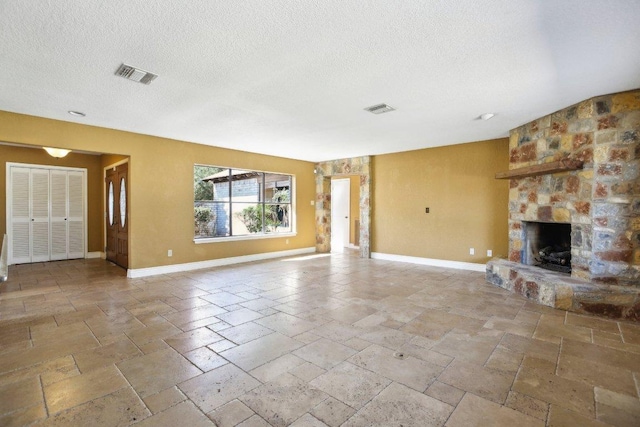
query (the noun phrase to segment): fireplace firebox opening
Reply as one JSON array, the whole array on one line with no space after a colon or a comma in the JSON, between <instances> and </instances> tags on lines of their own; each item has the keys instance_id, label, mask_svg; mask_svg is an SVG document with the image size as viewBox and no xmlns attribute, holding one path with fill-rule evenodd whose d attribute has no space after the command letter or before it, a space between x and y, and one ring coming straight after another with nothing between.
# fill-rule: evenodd
<instances>
[{"instance_id":1,"label":"fireplace firebox opening","mask_svg":"<svg viewBox=\"0 0 640 427\"><path fill-rule=\"evenodd\" d=\"M523 222L525 235L522 258L523 263L536 266L550 270L570 274L571 272L571 224L563 223L525 222Z\"/></svg>"}]
</instances>

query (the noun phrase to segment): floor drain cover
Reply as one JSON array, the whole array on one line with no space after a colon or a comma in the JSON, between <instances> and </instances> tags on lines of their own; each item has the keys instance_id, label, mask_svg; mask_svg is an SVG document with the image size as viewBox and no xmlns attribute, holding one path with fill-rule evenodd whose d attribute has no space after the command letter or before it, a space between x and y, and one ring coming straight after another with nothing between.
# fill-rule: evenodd
<instances>
[{"instance_id":1,"label":"floor drain cover","mask_svg":"<svg viewBox=\"0 0 640 427\"><path fill-rule=\"evenodd\" d=\"M400 352L395 352L393 356L398 359L405 359L405 357L406 357L404 353Z\"/></svg>"}]
</instances>

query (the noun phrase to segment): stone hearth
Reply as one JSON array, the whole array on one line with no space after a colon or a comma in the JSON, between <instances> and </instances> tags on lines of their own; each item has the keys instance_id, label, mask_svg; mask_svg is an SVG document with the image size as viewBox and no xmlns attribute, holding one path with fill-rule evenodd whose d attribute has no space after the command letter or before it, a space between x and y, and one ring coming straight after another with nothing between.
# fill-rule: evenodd
<instances>
[{"instance_id":1,"label":"stone hearth","mask_svg":"<svg viewBox=\"0 0 640 427\"><path fill-rule=\"evenodd\" d=\"M567 159L585 162L582 170L510 179L509 212L509 260L491 260L487 266L487 281L521 294L544 305L573 311L594 313L610 317L640 320L640 90L592 98L510 131L510 170ZM567 223L571 225L571 275L547 271L526 264L524 221L548 223Z\"/></svg>"}]
</instances>

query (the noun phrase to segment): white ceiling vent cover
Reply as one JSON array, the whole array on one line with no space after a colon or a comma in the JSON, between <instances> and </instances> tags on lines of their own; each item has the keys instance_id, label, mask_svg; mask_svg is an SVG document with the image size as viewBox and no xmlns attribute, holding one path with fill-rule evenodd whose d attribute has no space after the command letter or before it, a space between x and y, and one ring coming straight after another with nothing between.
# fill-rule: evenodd
<instances>
[{"instance_id":1,"label":"white ceiling vent cover","mask_svg":"<svg viewBox=\"0 0 640 427\"><path fill-rule=\"evenodd\" d=\"M157 77L157 75L134 67L123 63L120 67L116 70L115 75L123 77L130 80L148 85Z\"/></svg>"},{"instance_id":2,"label":"white ceiling vent cover","mask_svg":"<svg viewBox=\"0 0 640 427\"><path fill-rule=\"evenodd\" d=\"M380 114L388 112L393 111L396 109L386 104L379 104L363 109L374 114Z\"/></svg>"}]
</instances>

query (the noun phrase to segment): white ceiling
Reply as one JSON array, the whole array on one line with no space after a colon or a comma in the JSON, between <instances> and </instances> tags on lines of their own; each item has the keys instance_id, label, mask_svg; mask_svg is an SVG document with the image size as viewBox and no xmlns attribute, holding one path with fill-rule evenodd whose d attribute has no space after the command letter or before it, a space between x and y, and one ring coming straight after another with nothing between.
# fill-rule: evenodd
<instances>
[{"instance_id":1,"label":"white ceiling","mask_svg":"<svg viewBox=\"0 0 640 427\"><path fill-rule=\"evenodd\" d=\"M8 111L310 161L316 161L393 152L503 137L512 128L590 97L640 87L640 0L429 0L296 0L109 0L0 0L0 109ZM123 62L160 75L149 87L117 77L113 74ZM362 108L385 102L398 110L375 116ZM485 111L497 114L487 122L474 119ZM86 112L84 119L68 115L68 109Z\"/></svg>"}]
</instances>

